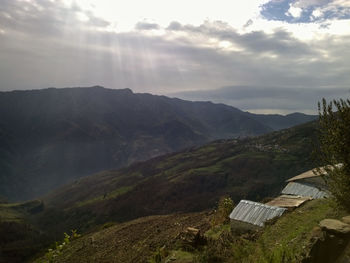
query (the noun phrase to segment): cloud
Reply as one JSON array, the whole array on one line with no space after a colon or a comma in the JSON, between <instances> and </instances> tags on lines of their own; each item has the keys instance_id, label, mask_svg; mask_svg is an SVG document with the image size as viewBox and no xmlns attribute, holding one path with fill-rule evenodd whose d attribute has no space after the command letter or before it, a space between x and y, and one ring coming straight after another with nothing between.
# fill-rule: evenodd
<instances>
[{"instance_id":1,"label":"cloud","mask_svg":"<svg viewBox=\"0 0 350 263\"><path fill-rule=\"evenodd\" d=\"M303 11L302 8L296 7L291 4L290 3L290 7L286 13L287 16L291 16L295 18L297 18L301 17Z\"/></svg>"},{"instance_id":2,"label":"cloud","mask_svg":"<svg viewBox=\"0 0 350 263\"><path fill-rule=\"evenodd\" d=\"M249 19L244 25L243 27L246 28L250 26L254 23L252 19Z\"/></svg>"},{"instance_id":3,"label":"cloud","mask_svg":"<svg viewBox=\"0 0 350 263\"><path fill-rule=\"evenodd\" d=\"M168 95L190 100L211 100L218 103L222 103L234 106L247 111L255 112L274 113L278 112L283 113L290 113L298 111L302 111L311 114L317 114L317 103L323 99L321 98L327 98L328 100L342 98L350 95L350 88L342 87L333 87L311 88L310 89L290 87L250 86L231 86L217 89L202 91L193 91L174 93Z\"/></svg>"},{"instance_id":4,"label":"cloud","mask_svg":"<svg viewBox=\"0 0 350 263\"><path fill-rule=\"evenodd\" d=\"M312 20L317 19L323 16L323 14L321 10L320 9L316 9L312 11Z\"/></svg>"},{"instance_id":5,"label":"cloud","mask_svg":"<svg viewBox=\"0 0 350 263\"><path fill-rule=\"evenodd\" d=\"M172 22L171 31L175 24L177 31L188 33L196 41L197 41L196 37L204 41L216 39L218 41L226 41L238 48L247 52L256 53L262 56L268 55L273 56L291 56L295 57L296 55L299 57L303 55L306 60L308 56L315 56L319 55L317 51L311 48L308 44L301 41L294 37L291 33L280 28L275 29L272 33L266 33L262 31L253 31L241 34L236 30L225 23L218 21L213 23L207 22L197 27L191 26L189 25L183 26L179 23Z\"/></svg>"},{"instance_id":6,"label":"cloud","mask_svg":"<svg viewBox=\"0 0 350 263\"><path fill-rule=\"evenodd\" d=\"M350 19L350 0L337 0L333 1L325 0L300 0L296 1L288 0L282 0L280 1L270 1L262 5L261 12L262 16L270 20L285 21L289 23L310 23L321 22L333 19Z\"/></svg>"},{"instance_id":7,"label":"cloud","mask_svg":"<svg viewBox=\"0 0 350 263\"><path fill-rule=\"evenodd\" d=\"M2 27L5 32L14 33L39 37L47 37L52 36L57 37L61 36L68 31L79 29L89 29L104 28L110 24L110 23L100 18L94 16L91 12L82 10L76 6L69 8L59 1L30 1L8 0L3 0L0 7L0 27Z\"/></svg>"},{"instance_id":8,"label":"cloud","mask_svg":"<svg viewBox=\"0 0 350 263\"><path fill-rule=\"evenodd\" d=\"M143 19L136 24L136 30L125 32L118 31L118 25L99 17L94 13L78 6L64 4L59 1L35 1L3 0L0 10L0 77L2 90L43 88L51 86L61 87L68 86L88 86L98 84L111 88L130 88L137 92L149 92L159 94L167 94L184 91L203 92L224 86L245 87L243 91L233 94L240 98L234 100L232 96L217 98L216 91L207 93L205 100L219 100L246 109L266 109L270 103L276 111L291 110L293 99L288 101L288 96L295 99L295 105L301 110L310 110L306 103L315 104L310 98L320 95L320 88L334 90L346 87L350 82L348 71L350 67L350 34L345 34L347 20L332 21L326 29L309 29L306 25L288 24L281 22L252 19L247 28L237 28L225 21L205 21L198 25L173 20L163 28L160 24L150 23ZM308 36L315 30L316 38L304 39L299 37L294 33L303 28ZM266 87L278 87L271 90ZM333 34L338 30L341 34Z\"/></svg>"},{"instance_id":9,"label":"cloud","mask_svg":"<svg viewBox=\"0 0 350 263\"><path fill-rule=\"evenodd\" d=\"M160 26L159 25L155 23L143 22L138 22L135 27L135 29L140 30L149 30L160 29Z\"/></svg>"},{"instance_id":10,"label":"cloud","mask_svg":"<svg viewBox=\"0 0 350 263\"><path fill-rule=\"evenodd\" d=\"M331 1L327 0L297 0L299 1L295 1L295 6L302 8L306 8L314 6L321 6L326 5Z\"/></svg>"},{"instance_id":11,"label":"cloud","mask_svg":"<svg viewBox=\"0 0 350 263\"><path fill-rule=\"evenodd\" d=\"M172 21L168 26L166 29L169 30L173 30L175 31L180 30L182 29L182 25L178 22L176 21Z\"/></svg>"}]
</instances>

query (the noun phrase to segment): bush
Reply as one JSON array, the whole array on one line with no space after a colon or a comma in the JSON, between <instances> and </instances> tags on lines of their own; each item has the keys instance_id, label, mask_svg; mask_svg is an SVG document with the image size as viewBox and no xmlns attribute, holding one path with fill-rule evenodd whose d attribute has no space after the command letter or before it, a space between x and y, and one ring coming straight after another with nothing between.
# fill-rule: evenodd
<instances>
[{"instance_id":1,"label":"bush","mask_svg":"<svg viewBox=\"0 0 350 263\"><path fill-rule=\"evenodd\" d=\"M220 225L221 224L228 223L230 219L229 220L229 216L232 211L234 207L234 204L231 198L229 197L221 197L218 204L218 208L215 212L212 222L212 226Z\"/></svg>"},{"instance_id":2,"label":"bush","mask_svg":"<svg viewBox=\"0 0 350 263\"><path fill-rule=\"evenodd\" d=\"M325 179L329 187L329 190L339 203L344 206L348 210L350 210L350 100L334 100L328 103L324 98L318 107L319 111L319 132L318 136L319 140L319 149L317 153L319 160L326 166L325 169L328 175ZM323 172L319 170L318 173L320 174Z\"/></svg>"},{"instance_id":3,"label":"bush","mask_svg":"<svg viewBox=\"0 0 350 263\"><path fill-rule=\"evenodd\" d=\"M81 236L78 234L76 230L71 230L72 234L70 235L69 235L66 233L64 233L64 238L61 244L60 245L57 241L53 249L49 249L47 253L45 255L45 263L51 263L56 262L56 258L60 255L65 247L65 246L69 244L71 240L75 239Z\"/></svg>"}]
</instances>

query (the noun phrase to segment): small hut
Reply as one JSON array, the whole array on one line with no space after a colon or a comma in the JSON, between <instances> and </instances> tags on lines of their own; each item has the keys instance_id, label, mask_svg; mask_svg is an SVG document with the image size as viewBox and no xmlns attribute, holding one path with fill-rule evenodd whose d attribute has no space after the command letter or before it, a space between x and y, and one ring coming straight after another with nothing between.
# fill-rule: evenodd
<instances>
[{"instance_id":1,"label":"small hut","mask_svg":"<svg viewBox=\"0 0 350 263\"><path fill-rule=\"evenodd\" d=\"M274 206L272 206L256 202L245 200L241 200L239 204L235 207L229 216L231 220L243 222L251 224L262 227L266 221L282 215L286 209Z\"/></svg>"},{"instance_id":2,"label":"small hut","mask_svg":"<svg viewBox=\"0 0 350 263\"><path fill-rule=\"evenodd\" d=\"M288 195L292 195L304 197L310 197L313 199L317 199L322 198L329 197L329 193L328 193L326 184L323 178L317 173L315 173L315 169L313 169L298 175L287 180L288 183L286 187L282 190L282 194ZM326 177L326 171L322 166L319 171Z\"/></svg>"},{"instance_id":3,"label":"small hut","mask_svg":"<svg viewBox=\"0 0 350 263\"><path fill-rule=\"evenodd\" d=\"M305 202L313 199L317 199L329 197L326 184L323 178L317 173L315 173L315 169L312 169L289 179L286 182L288 183L281 192L282 195L274 199L266 204L290 209L298 207ZM326 177L326 171L322 166L319 171Z\"/></svg>"}]
</instances>

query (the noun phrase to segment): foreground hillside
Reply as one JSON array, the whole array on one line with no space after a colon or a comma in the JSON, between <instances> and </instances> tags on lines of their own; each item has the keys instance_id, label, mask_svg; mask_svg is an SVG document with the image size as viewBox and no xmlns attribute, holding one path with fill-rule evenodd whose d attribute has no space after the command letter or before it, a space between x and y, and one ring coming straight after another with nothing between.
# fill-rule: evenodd
<instances>
[{"instance_id":1,"label":"foreground hillside","mask_svg":"<svg viewBox=\"0 0 350 263\"><path fill-rule=\"evenodd\" d=\"M275 115L268 123L269 116L265 116L261 121L257 117L226 105L207 102L193 102L146 94L135 94L130 90L113 90L100 87L82 88L50 89L26 91L0 92L0 195L12 200L20 200L36 197L70 181L103 170L121 167L136 161L145 160L166 153L172 152L218 139L262 134L277 128L281 128L307 121L309 116L299 116L295 119L281 116L277 119ZM281 118L285 121L281 126Z\"/></svg>"},{"instance_id":2,"label":"foreground hillside","mask_svg":"<svg viewBox=\"0 0 350 263\"><path fill-rule=\"evenodd\" d=\"M163 247L177 247L178 237L189 226L199 228L203 233L209 229L211 216L205 212L200 213L178 214L146 217L134 220L126 223L116 224L105 224L101 229L88 234L74 241L57 257L55 262L70 262L75 263L82 262L121 262L126 263L143 262L147 262L157 250ZM45 262L45 257L41 260L37 260L34 262Z\"/></svg>"},{"instance_id":3,"label":"foreground hillside","mask_svg":"<svg viewBox=\"0 0 350 263\"><path fill-rule=\"evenodd\" d=\"M57 249L34 261L38 263L45 262L49 257L54 262L79 263L88 262L108 262L113 263L139 262L164 263L168 262L183 263L211 263L216 262L273 263L313 263L348 262L349 250L343 242L347 240L333 233L328 238L319 226L320 221L326 218L340 218L345 215L344 211L335 207L333 201L324 199L311 201L293 211L287 212L277 221L268 223L264 228L240 229L236 227L232 228L228 220L216 225L214 219L218 216L218 212L208 212L147 217L120 224L106 224L97 230L77 238L66 244L57 254ZM200 234L194 235L189 233L189 227L198 229ZM345 253L341 252L345 249Z\"/></svg>"}]
</instances>

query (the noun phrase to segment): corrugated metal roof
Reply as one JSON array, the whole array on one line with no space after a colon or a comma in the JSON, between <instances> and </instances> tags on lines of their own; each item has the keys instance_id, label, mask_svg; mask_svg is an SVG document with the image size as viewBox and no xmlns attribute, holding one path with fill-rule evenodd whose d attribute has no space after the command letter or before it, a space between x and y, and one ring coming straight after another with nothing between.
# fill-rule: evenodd
<instances>
[{"instance_id":1,"label":"corrugated metal roof","mask_svg":"<svg viewBox=\"0 0 350 263\"><path fill-rule=\"evenodd\" d=\"M291 195L282 195L278 197L270 201L271 202L265 203L268 205L281 207L288 208L298 207L305 202L312 199L313 198L308 197L304 197Z\"/></svg>"},{"instance_id":2,"label":"corrugated metal roof","mask_svg":"<svg viewBox=\"0 0 350 263\"><path fill-rule=\"evenodd\" d=\"M317 199L326 197L330 196L325 192L312 185L307 184L303 183L293 182L291 182L287 184L287 186L282 190L282 194L293 195L308 197L313 197L311 198Z\"/></svg>"},{"instance_id":3,"label":"corrugated metal roof","mask_svg":"<svg viewBox=\"0 0 350 263\"><path fill-rule=\"evenodd\" d=\"M266 205L261 203L254 202L246 200L241 200L239 204L234 208L229 217L232 219L260 226L264 226L265 222L270 219L281 216L286 209L278 207Z\"/></svg>"},{"instance_id":4,"label":"corrugated metal roof","mask_svg":"<svg viewBox=\"0 0 350 263\"><path fill-rule=\"evenodd\" d=\"M315 177L318 177L319 175L314 173L315 169L311 169L313 170L310 170L298 175L287 180L287 182L289 182L303 179ZM324 168L320 168L322 173L325 173Z\"/></svg>"},{"instance_id":5,"label":"corrugated metal roof","mask_svg":"<svg viewBox=\"0 0 350 263\"><path fill-rule=\"evenodd\" d=\"M309 178L321 176L317 173L313 173L317 171L317 168L314 169L310 170L298 175L287 180L287 182L289 182L304 179ZM318 168L320 173L323 175L327 175L327 170L326 172L325 166ZM341 163L339 163L335 165L335 167L340 168L344 165ZM326 166L330 169L332 169L332 166Z\"/></svg>"}]
</instances>

